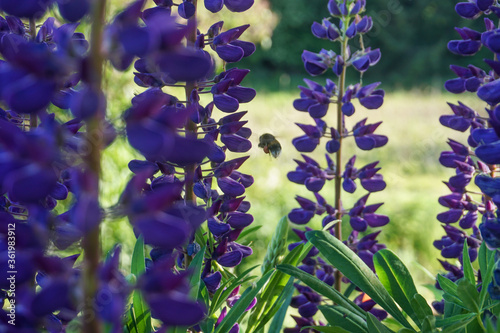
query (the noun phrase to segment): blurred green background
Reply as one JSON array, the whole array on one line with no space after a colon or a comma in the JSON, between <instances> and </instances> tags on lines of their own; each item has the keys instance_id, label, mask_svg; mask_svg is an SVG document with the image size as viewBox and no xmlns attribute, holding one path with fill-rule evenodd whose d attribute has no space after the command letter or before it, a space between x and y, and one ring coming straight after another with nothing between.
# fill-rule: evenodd
<instances>
[{"instance_id":1,"label":"blurred green background","mask_svg":"<svg viewBox=\"0 0 500 333\"><path fill-rule=\"evenodd\" d=\"M467 65L469 60L451 55L446 46L448 40L459 37L453 27L467 24L454 13L454 1L410 0L367 0L367 13L373 17L375 25L373 31L367 35L367 46L380 47L382 52L381 62L365 74L364 82L380 81L387 94L384 106L379 110L366 110L358 105L356 114L347 120L347 126L351 127L362 118L368 117L370 123L384 120L377 133L389 136L389 142L385 147L369 152L362 152L350 142L344 156L345 161L354 154L358 155L357 168L378 159L388 186L383 192L372 194L369 203L385 202L379 212L389 216L392 221L383 230L379 240L385 243L401 257L415 276L418 285L433 284L435 274L441 269L438 263L439 253L431 244L443 235L443 231L435 216L445 208L438 206L437 197L449 193L444 183L454 172L439 165L438 160L440 152L447 149L446 140L450 138L465 140L465 136L441 126L438 120L440 115L450 113L446 101L454 103L459 99L479 111L484 107L471 96L456 96L444 93L442 89L445 80L453 76L449 68L451 63ZM276 223L293 208L297 207L294 197L298 195L313 198L305 188L287 181L286 173L295 169L294 159L299 159L300 155L291 144L291 139L302 134L295 122L311 123L310 117L293 109L291 102L300 95L297 87L307 75L300 60L303 49L317 52L322 48L335 49L336 45L314 38L310 32L311 24L327 16L326 0L256 0L254 7L246 13L230 13L225 9L215 16L205 14L204 7L200 13L200 30L203 31L219 19L224 20L226 29L247 23L252 25L242 38L256 42L257 52L237 66L241 68L248 68L252 71L243 84L254 87L258 93L254 101L239 108L249 111L247 119L253 131L250 159L242 166L242 171L253 175L256 183L245 193L252 204L251 212L255 218L254 226L263 226L243 240L244 245L252 244L254 255L246 259L238 270L242 270L258 263L262 260ZM126 166L130 159L142 157L130 147L121 135L104 153L102 190L104 205L108 207L116 203L131 173ZM129 107L130 99L142 90L132 82L132 68L123 74L107 68L106 87L109 100L109 114L119 130L123 130L122 112ZM105 251L117 243L123 244L122 266L127 271L135 237L126 219L106 221L103 226L103 243ZM273 159L258 148L258 137L264 133L273 133L282 144L283 150L279 158ZM344 194L344 206L349 207L365 193L361 188L354 195ZM109 13L110 17L125 4L121 1L113 0ZM333 199L333 182L322 193L328 201ZM324 165L323 143L313 155ZM332 73L316 79L322 83L327 77L337 80ZM315 218L310 227L320 227L320 218ZM334 116L330 115L325 118L332 123ZM290 232L289 241L295 241L294 235ZM356 83L354 76L349 78L351 83Z\"/></svg>"}]
</instances>

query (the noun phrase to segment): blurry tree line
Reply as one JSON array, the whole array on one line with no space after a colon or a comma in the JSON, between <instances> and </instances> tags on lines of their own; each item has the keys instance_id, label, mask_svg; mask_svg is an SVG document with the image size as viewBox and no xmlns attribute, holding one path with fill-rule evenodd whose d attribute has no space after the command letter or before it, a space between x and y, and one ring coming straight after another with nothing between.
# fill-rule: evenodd
<instances>
[{"instance_id":1,"label":"blurry tree line","mask_svg":"<svg viewBox=\"0 0 500 333\"><path fill-rule=\"evenodd\" d=\"M461 39L453 27L467 26L478 29L477 24L481 24L481 20L475 20L476 27L469 21L460 18L454 11L455 4L459 1L413 0L367 0L367 13L373 18L374 28L364 39L365 47L380 48L382 53L380 64L369 70L364 77L368 82L383 80L384 88L406 88L431 86L441 88L445 80L455 76L449 69L449 64L468 65L469 59L451 54L447 48L447 43L452 39ZM301 54L304 49L318 53L323 48L332 50L333 43L312 37L310 28L313 21L321 22L322 18L330 16L326 7L328 0L267 0L269 8L278 18L277 24L270 38L260 39L257 52L242 65L254 70L253 80L268 82L272 73L286 73L293 79L290 88L295 88L293 77L306 76L301 60ZM485 69L485 65L477 62L478 57L474 57L477 65ZM482 50L484 57L489 57L488 52Z\"/></svg>"}]
</instances>

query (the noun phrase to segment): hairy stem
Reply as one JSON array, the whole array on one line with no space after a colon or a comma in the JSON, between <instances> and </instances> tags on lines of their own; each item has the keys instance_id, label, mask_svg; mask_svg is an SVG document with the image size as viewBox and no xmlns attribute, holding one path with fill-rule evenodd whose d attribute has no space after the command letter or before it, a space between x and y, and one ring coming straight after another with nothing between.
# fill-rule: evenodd
<instances>
[{"instance_id":1,"label":"hairy stem","mask_svg":"<svg viewBox=\"0 0 500 333\"><path fill-rule=\"evenodd\" d=\"M100 228L96 227L91 231L84 235L82 245L84 253L83 272L82 280L84 292L83 317L83 332L102 333L102 326L96 315L95 310L93 305L98 286L97 273L101 255L100 232ZM103 74L103 64L104 58L101 51L105 18L106 4L106 0L95 0L92 9L92 21L90 45L90 66L88 74L89 82L93 89L100 91ZM86 122L86 141L88 149L88 153L85 157L86 165L86 171L91 174L92 180L92 195L97 198L99 197L99 179L101 172L101 150L103 145L102 116L105 110L98 110L97 114Z\"/></svg>"},{"instance_id":2,"label":"hairy stem","mask_svg":"<svg viewBox=\"0 0 500 333\"><path fill-rule=\"evenodd\" d=\"M342 168L341 169L342 161L342 145L344 129L344 116L342 112L342 98L344 94L345 88L346 66L343 66L342 72L339 78L338 86L339 92L339 97L337 105L337 130L340 135L339 141L340 147L336 154L335 192L335 208L337 212L336 218L340 221L335 226L335 236L342 241L342 207L341 194L342 190L341 186ZM340 292L341 288L342 273L337 269L335 272L335 289ZM341 48L341 54L344 59L346 59L346 52L348 39L344 36Z\"/></svg>"}]
</instances>

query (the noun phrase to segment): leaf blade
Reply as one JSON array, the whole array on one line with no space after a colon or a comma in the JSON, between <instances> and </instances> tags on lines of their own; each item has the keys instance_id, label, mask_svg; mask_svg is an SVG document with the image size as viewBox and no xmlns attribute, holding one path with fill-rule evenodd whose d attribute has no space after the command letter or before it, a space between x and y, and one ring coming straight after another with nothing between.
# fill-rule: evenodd
<instances>
[{"instance_id":1,"label":"leaf blade","mask_svg":"<svg viewBox=\"0 0 500 333\"><path fill-rule=\"evenodd\" d=\"M387 249L378 250L374 255L374 263L376 272L382 284L393 298L421 329L422 325L422 322L417 315L411 304L411 301L417 293L417 290L411 275L406 267L396 254Z\"/></svg>"},{"instance_id":2,"label":"leaf blade","mask_svg":"<svg viewBox=\"0 0 500 333\"><path fill-rule=\"evenodd\" d=\"M135 290L133 293L133 305L136 323L138 331L137 333L144 332L152 332L152 320L150 311L148 306L139 290ZM137 239L132 256L131 269L131 273L138 277L145 272L145 266L144 243L143 237L141 234Z\"/></svg>"},{"instance_id":3,"label":"leaf blade","mask_svg":"<svg viewBox=\"0 0 500 333\"><path fill-rule=\"evenodd\" d=\"M310 231L306 233L307 239L315 246L330 263L342 271L344 275L361 289L405 327L412 329L412 327L401 312L392 298L382 284L368 266L353 252L344 244L336 238L326 232L320 231Z\"/></svg>"},{"instance_id":4,"label":"leaf blade","mask_svg":"<svg viewBox=\"0 0 500 333\"><path fill-rule=\"evenodd\" d=\"M215 333L224 332L228 332L243 314L252 301L258 293L264 286L274 272L270 271L263 276L258 281L255 286L251 286L246 289L243 293L240 298L231 309L227 314L215 331Z\"/></svg>"}]
</instances>

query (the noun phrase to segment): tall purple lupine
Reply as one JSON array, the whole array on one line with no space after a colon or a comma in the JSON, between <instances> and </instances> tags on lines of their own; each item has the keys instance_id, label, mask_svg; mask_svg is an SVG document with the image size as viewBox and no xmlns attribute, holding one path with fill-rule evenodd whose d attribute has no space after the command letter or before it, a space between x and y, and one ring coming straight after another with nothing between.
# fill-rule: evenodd
<instances>
[{"instance_id":1,"label":"tall purple lupine","mask_svg":"<svg viewBox=\"0 0 500 333\"><path fill-rule=\"evenodd\" d=\"M12 306L2 313L2 326L11 331L35 331L41 329L60 331L79 314L83 307L83 315L102 316L93 306L97 290L106 286L110 281L102 280L95 275L100 266L99 239L89 242L88 238L98 227L100 216L97 194L97 172L92 176L92 163L99 159L100 145L104 140L113 141L105 130L98 140L88 140L95 122L99 127L103 123L92 120L97 110L104 115L102 105L92 109L94 99L78 100L80 88L100 82L99 60L88 52L89 44L81 33L76 33L77 23L60 24L50 17L37 29L37 21L54 2L50 1L28 1L21 6L13 1L3 1L0 6L9 15L0 18L1 32L0 50L2 54L0 87L2 104L7 110L1 112L2 139L0 144L2 171L2 239L2 287L18 314L14 318ZM83 237L84 244L84 269L72 269L78 255L65 258L47 255L47 249L53 245L62 250ZM70 108L77 118L63 125L47 110L51 104L64 109ZM58 6L63 18L74 13L72 22L84 15L89 6L70 8L66 2ZM58 215L53 211L59 200L67 199L69 192L74 200L69 212ZM96 319L83 320L84 329L100 332ZM29 131L22 132L17 126L27 118L21 114L29 115ZM83 120L87 121L86 132L79 132ZM129 294L124 287L121 299ZM88 110L79 113L74 110ZM13 275L4 275L13 271Z\"/></svg>"},{"instance_id":2,"label":"tall purple lupine","mask_svg":"<svg viewBox=\"0 0 500 333\"><path fill-rule=\"evenodd\" d=\"M128 142L144 156L146 160L132 160L128 166L135 175L123 193L120 204L132 224L137 235L142 234L145 242L153 248L150 254L154 270L158 265L158 274L172 269L187 277L187 268L195 255L206 245L205 259L201 277L211 295L218 289L227 268L236 266L252 252L251 248L237 242L240 232L254 221L252 215L247 213L251 204L244 200L245 189L253 184L253 177L237 171L249 156L226 159L226 152L244 153L250 150L250 130L242 119L247 111L239 111L240 104L250 102L255 96L256 91L241 84L249 71L233 67L226 70L226 64L235 63L254 52L256 46L241 39L248 25L224 30L224 22L216 22L205 31L197 25L196 14L202 7L195 1L183 1L177 8L178 19L173 13L174 5L172 1L155 1L156 7L143 9L145 1L140 0L133 3L113 20L104 33L109 58L115 69L124 70L133 63L135 71L135 82L146 90L132 99L132 106L124 113ZM146 293L145 298L151 307L153 316L161 320L165 326L177 325L192 326L202 319L204 312L201 306L191 301L189 310L187 293L185 299L186 311L176 312L176 300L157 302ZM205 1L205 7L212 12L219 11L224 5L231 11L240 12L252 7L253 1L222 1ZM224 64L222 73L214 73L215 63L213 55L220 57ZM211 95L211 101L204 105L202 96ZM180 87L184 90L183 97L174 94Z\"/></svg>"},{"instance_id":3,"label":"tall purple lupine","mask_svg":"<svg viewBox=\"0 0 500 333\"><path fill-rule=\"evenodd\" d=\"M445 183L452 193L439 198L439 203L448 209L437 216L447 234L433 243L439 249L443 257L452 259L457 258L462 262L462 247L467 242L471 261L476 260L478 248L483 240L490 249L496 249L500 247L498 212L500 185L497 175L497 166L500 162L500 152L498 142L500 135L499 109L500 95L500 63L497 58L500 52L498 36L500 32L494 21L500 17L500 7L495 0L459 2L454 9L463 18L471 20L484 18L484 31L476 31L466 27L456 29L460 39L449 41L448 48L452 53L464 56L473 56L484 47L493 53L490 58L484 59L485 69L472 65L462 67L453 65L450 67L457 77L446 82L445 89L452 93L459 94L467 92L476 94L478 98L486 103L486 111L477 111L460 102L453 104L449 103L453 114L441 116L440 121L442 125L460 132L471 131L465 144L452 139L447 142L451 150L442 152L439 160L442 165L455 170L455 174ZM453 281L463 277L463 268L441 260L444 269L448 272L446 276ZM500 281L495 272L494 281L487 287L492 299L500 299ZM433 306L442 313L444 301L433 303ZM470 189L471 182L481 189L481 193Z\"/></svg>"},{"instance_id":4,"label":"tall purple lupine","mask_svg":"<svg viewBox=\"0 0 500 333\"><path fill-rule=\"evenodd\" d=\"M324 85L305 78L306 86L300 86L300 98L295 100L293 106L299 111L308 112L313 120L312 124L296 124L305 133L291 141L296 149L302 153L302 160L296 160L297 166L296 170L288 173L289 180L305 186L314 196L312 200L299 196L295 197L301 208L293 209L288 216L291 222L300 225L307 224L315 215L323 216L322 225L338 238L342 240L342 220L348 218L353 231L345 241L373 270L373 254L384 246L375 239L380 232L375 232L358 239L358 234L372 228L382 227L389 222L389 217L375 213L382 204L367 204L370 194L382 190L386 187L377 162L362 166L356 166L356 155L350 157L345 164L344 140L353 137L358 148L362 150L369 150L384 146L388 140L386 136L375 133L380 123L369 124L366 119L354 124L349 124L348 118L356 112L354 103L355 99L366 109L378 109L383 103L384 91L377 88L380 83L364 84L360 82L352 85L346 85L346 72L351 67L361 75L377 63L381 56L380 50L364 46L363 35L371 30L373 23L370 17L361 15L365 10L366 0L329 0L328 9L332 17L323 19L321 23L315 22L312 26L312 32L315 37L332 41L339 44L339 53L322 49L319 53L304 50L302 58L306 71L312 76L319 76L331 69L337 80L327 79ZM297 327L286 329L286 332L299 332L303 326L315 325L314 316L318 309L317 305L322 301L320 296L308 288L296 284L300 296L293 297L292 306L297 308L301 317L294 317ZM327 265L313 249L307 256L299 268L316 276L341 291L342 278L339 271ZM353 194L357 188L356 180L368 193L364 195L349 210L342 204L343 191ZM305 154L315 151L322 139L326 153L326 167ZM326 186L328 182L333 182L334 198L326 198L319 193ZM375 310L372 305L363 307L382 318L388 314ZM296 233L304 241L304 232L296 229Z\"/></svg>"}]
</instances>

